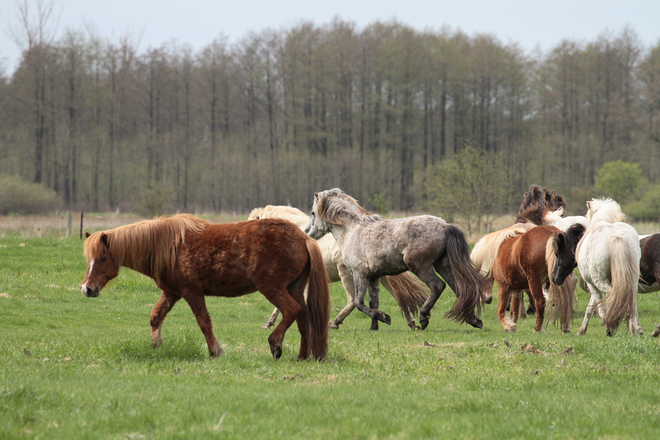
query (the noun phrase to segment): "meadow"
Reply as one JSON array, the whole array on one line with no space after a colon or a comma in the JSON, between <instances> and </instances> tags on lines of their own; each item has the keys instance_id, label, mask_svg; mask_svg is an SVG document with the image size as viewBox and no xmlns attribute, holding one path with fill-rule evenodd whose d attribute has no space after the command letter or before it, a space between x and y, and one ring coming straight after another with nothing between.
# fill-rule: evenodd
<instances>
[{"instance_id":1,"label":"meadow","mask_svg":"<svg viewBox=\"0 0 660 440\"><path fill-rule=\"evenodd\" d=\"M381 308L392 316L393 325L369 332L369 319L355 310L338 330L330 331L329 356L325 362L296 361L299 336L294 325L287 334L282 359L272 360L266 339L269 332L261 328L273 308L259 293L236 299L208 298L207 303L217 335L225 350L224 356L210 361L203 336L188 306L181 301L163 323L164 345L157 349L150 348L149 314L160 293L152 280L126 269L96 298L85 298L79 288L86 266L78 236L64 237L54 234L39 237L13 232L0 233L0 439L179 439L228 438L275 439L534 438L656 438L660 430L660 341L649 336L660 319L660 303L656 294L639 296L640 321L647 335L631 338L623 325L614 337L608 338L599 318L593 318L587 336L576 336L589 297L580 290L578 311L568 336L550 324L543 333L533 334L533 320L520 320L518 333L505 333L495 315L497 299L483 310L484 330L456 324L442 318L455 299L449 290L438 301L427 330L411 332L390 296L382 289ZM331 285L333 316L344 306L346 297L339 283Z\"/></svg>"}]
</instances>

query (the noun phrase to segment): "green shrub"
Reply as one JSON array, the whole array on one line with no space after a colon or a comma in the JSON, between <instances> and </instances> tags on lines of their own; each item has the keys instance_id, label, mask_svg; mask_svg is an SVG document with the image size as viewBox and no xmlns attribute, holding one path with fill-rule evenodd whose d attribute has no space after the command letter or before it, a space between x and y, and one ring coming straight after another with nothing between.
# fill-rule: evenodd
<instances>
[{"instance_id":1,"label":"green shrub","mask_svg":"<svg viewBox=\"0 0 660 440\"><path fill-rule=\"evenodd\" d=\"M646 190L646 191L640 200L626 205L624 211L629 218L641 221L651 221L655 222L660 221L660 184L655 184Z\"/></svg>"},{"instance_id":2,"label":"green shrub","mask_svg":"<svg viewBox=\"0 0 660 440\"><path fill-rule=\"evenodd\" d=\"M606 162L598 171L595 177L595 189L612 198L621 204L623 204L632 199L632 197L639 189L643 187L646 181L643 175L639 164L620 161Z\"/></svg>"},{"instance_id":3,"label":"green shrub","mask_svg":"<svg viewBox=\"0 0 660 440\"><path fill-rule=\"evenodd\" d=\"M29 182L17 175L0 175L0 214L5 215L10 213L27 214L35 214L51 212L59 207L62 202L56 192L39 184Z\"/></svg>"}]
</instances>

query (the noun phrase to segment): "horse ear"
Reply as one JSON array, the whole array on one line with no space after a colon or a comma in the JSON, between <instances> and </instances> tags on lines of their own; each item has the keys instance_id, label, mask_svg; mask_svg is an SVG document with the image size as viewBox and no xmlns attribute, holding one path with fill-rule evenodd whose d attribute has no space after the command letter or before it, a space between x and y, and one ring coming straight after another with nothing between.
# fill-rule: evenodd
<instances>
[{"instance_id":1,"label":"horse ear","mask_svg":"<svg viewBox=\"0 0 660 440\"><path fill-rule=\"evenodd\" d=\"M85 233L85 238L91 237L89 236L92 235L88 232Z\"/></svg>"},{"instance_id":2,"label":"horse ear","mask_svg":"<svg viewBox=\"0 0 660 440\"><path fill-rule=\"evenodd\" d=\"M108 246L109 248L108 242L108 238L107 234L103 233L101 235L101 240L107 248Z\"/></svg>"},{"instance_id":3,"label":"horse ear","mask_svg":"<svg viewBox=\"0 0 660 440\"><path fill-rule=\"evenodd\" d=\"M553 250L557 253L564 249L565 247L565 237L563 233L556 233L553 240Z\"/></svg>"},{"instance_id":4,"label":"horse ear","mask_svg":"<svg viewBox=\"0 0 660 440\"><path fill-rule=\"evenodd\" d=\"M318 192L314 194L314 200L317 201L318 201L319 197L319 193Z\"/></svg>"}]
</instances>

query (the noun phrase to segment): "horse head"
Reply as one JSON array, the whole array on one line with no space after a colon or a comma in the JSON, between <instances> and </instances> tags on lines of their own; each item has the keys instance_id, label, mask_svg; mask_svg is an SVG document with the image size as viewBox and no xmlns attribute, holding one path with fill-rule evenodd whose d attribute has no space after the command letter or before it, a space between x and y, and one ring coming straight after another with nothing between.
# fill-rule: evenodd
<instances>
[{"instance_id":1,"label":"horse head","mask_svg":"<svg viewBox=\"0 0 660 440\"><path fill-rule=\"evenodd\" d=\"M570 227L566 232L555 234L552 242L552 246L555 258L555 262L551 274L551 281L556 285L561 286L565 280L573 271L577 267L576 256L576 249L579 242L583 236L586 230L583 224L578 223Z\"/></svg>"},{"instance_id":2,"label":"horse head","mask_svg":"<svg viewBox=\"0 0 660 440\"><path fill-rule=\"evenodd\" d=\"M85 252L88 262L88 267L81 285L81 292L88 297L98 297L101 289L106 285L108 281L116 277L119 271L119 266L113 257L108 244L108 236L104 233L98 233L91 236L88 232L86 235Z\"/></svg>"},{"instance_id":3,"label":"horse head","mask_svg":"<svg viewBox=\"0 0 660 440\"><path fill-rule=\"evenodd\" d=\"M624 222L626 221L626 216L622 212L620 205L610 197L606 199L594 199L586 202L588 211L586 216L590 223L598 221L604 221L609 223Z\"/></svg>"},{"instance_id":4,"label":"horse head","mask_svg":"<svg viewBox=\"0 0 660 440\"><path fill-rule=\"evenodd\" d=\"M327 190L315 194L311 214L311 218L308 226L304 228L304 232L311 237L318 240L329 232L330 232L330 223L325 219L324 214L326 213L325 204L328 197L328 193L333 190Z\"/></svg>"}]
</instances>

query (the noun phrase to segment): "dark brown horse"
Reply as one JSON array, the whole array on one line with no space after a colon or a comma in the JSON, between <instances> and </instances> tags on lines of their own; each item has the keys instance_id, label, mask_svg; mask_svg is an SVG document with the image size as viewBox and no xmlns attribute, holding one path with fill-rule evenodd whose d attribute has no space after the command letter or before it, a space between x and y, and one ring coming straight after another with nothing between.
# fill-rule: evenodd
<instances>
[{"instance_id":1,"label":"dark brown horse","mask_svg":"<svg viewBox=\"0 0 660 440\"><path fill-rule=\"evenodd\" d=\"M83 248L89 266L80 288L87 297L96 297L109 280L117 276L120 267L124 266L151 277L162 291L160 299L153 308L150 319L152 346L156 347L162 343L161 328L163 321L176 302L182 298L189 304L205 337L211 358L222 355L222 349L214 334L210 317L205 304L205 296L236 297L259 291L282 312L283 318L268 339L273 358L281 357L283 339L288 328L296 320L301 337L299 359L307 359L311 352L317 360L326 357L329 315L328 281L321 253L315 241L307 236L294 224L285 220L274 219L215 225L186 213L171 217L145 221L89 235ZM307 303L302 293L309 282Z\"/></svg>"},{"instance_id":2,"label":"dark brown horse","mask_svg":"<svg viewBox=\"0 0 660 440\"><path fill-rule=\"evenodd\" d=\"M493 276L498 285L499 300L498 311L498 317L506 331L516 331L520 305L521 291L529 290L534 300L537 311L534 332L542 331L547 294L547 301L554 315L560 318L563 333L569 332L570 320L572 316L573 294L576 281L574 275L570 275L562 286L558 286L551 281L546 289L543 284L548 281L556 260L553 248L553 238L562 231L552 226L536 226L523 234L506 239L499 247L493 268ZM515 293L511 305L511 318L504 315L509 302L510 293Z\"/></svg>"},{"instance_id":3,"label":"dark brown horse","mask_svg":"<svg viewBox=\"0 0 660 440\"><path fill-rule=\"evenodd\" d=\"M641 250L640 271L640 277L638 293L648 293L660 290L660 233L656 233L643 238L640 241ZM652 335L654 338L660 336L660 323L658 323Z\"/></svg>"}]
</instances>

